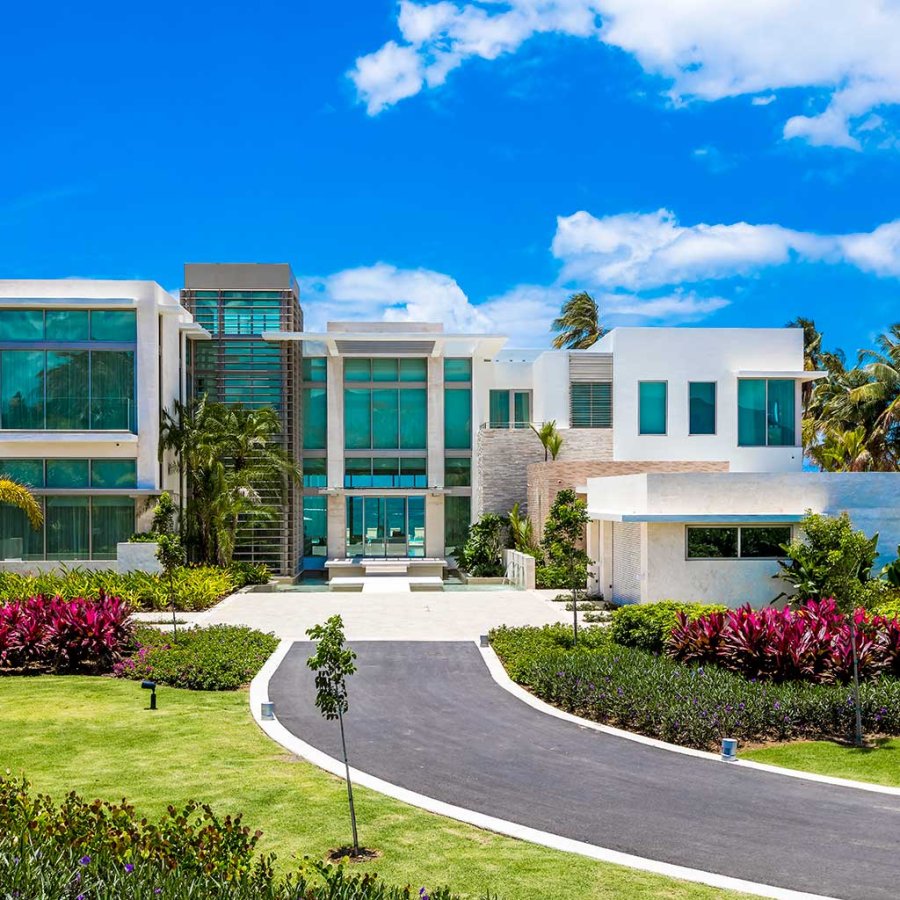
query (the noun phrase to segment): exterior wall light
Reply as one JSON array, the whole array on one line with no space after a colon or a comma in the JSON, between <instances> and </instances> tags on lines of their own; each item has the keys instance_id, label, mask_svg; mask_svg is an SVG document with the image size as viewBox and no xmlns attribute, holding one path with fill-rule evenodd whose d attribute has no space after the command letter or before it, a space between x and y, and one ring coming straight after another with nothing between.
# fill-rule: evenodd
<instances>
[{"instance_id":1,"label":"exterior wall light","mask_svg":"<svg viewBox=\"0 0 900 900\"><path fill-rule=\"evenodd\" d=\"M141 688L146 689L151 691L150 702L150 710L157 710L157 701L156 692L157 682L150 680L143 680L141 683Z\"/></svg>"},{"instance_id":2,"label":"exterior wall light","mask_svg":"<svg viewBox=\"0 0 900 900\"><path fill-rule=\"evenodd\" d=\"M726 762L735 762L737 759L737 747L738 743L736 739L730 738L723 738L722 743L721 759Z\"/></svg>"}]
</instances>

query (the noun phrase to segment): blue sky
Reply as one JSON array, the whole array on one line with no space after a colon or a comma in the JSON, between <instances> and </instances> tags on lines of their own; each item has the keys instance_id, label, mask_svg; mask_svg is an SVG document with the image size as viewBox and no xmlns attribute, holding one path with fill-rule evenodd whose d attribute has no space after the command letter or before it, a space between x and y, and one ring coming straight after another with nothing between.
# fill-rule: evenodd
<instances>
[{"instance_id":1,"label":"blue sky","mask_svg":"<svg viewBox=\"0 0 900 900\"><path fill-rule=\"evenodd\" d=\"M317 327L330 317L444 318L450 327L509 332L519 346L547 344L549 320L569 291L585 287L599 299L607 324L781 325L796 315L813 316L826 333L826 343L853 352L900 316L900 60L900 10L874 0L858 0L853 22L835 0L745 3L739 16L716 0L517 0L509 2L411 2L163 3L18 4L5 12L0 103L0 277L148 278L175 290L189 261L289 261L301 280L308 323Z\"/></svg>"}]
</instances>

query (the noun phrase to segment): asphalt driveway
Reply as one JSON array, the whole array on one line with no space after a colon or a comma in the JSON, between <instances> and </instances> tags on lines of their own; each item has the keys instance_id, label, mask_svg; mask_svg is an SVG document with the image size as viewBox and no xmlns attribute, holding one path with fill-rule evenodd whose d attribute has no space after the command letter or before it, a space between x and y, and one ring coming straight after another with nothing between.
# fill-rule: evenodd
<instances>
[{"instance_id":1,"label":"asphalt driveway","mask_svg":"<svg viewBox=\"0 0 900 900\"><path fill-rule=\"evenodd\" d=\"M598 732L548 716L517 699L494 683L475 644L465 642L353 641L359 671L349 681L351 707L345 722L351 766L432 798L562 836L632 854L766 884L851 900L900 898L900 797L820 784L681 755ZM334 757L340 757L338 723L323 721L314 706L313 674L304 664L313 647L307 642L294 644L269 684L280 722L296 736Z\"/></svg>"}]
</instances>

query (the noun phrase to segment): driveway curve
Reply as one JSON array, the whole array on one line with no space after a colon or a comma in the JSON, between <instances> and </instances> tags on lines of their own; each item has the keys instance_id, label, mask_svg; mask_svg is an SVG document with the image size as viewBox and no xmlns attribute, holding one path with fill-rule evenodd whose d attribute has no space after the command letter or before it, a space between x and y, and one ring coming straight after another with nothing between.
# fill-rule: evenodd
<instances>
[{"instance_id":1,"label":"driveway curve","mask_svg":"<svg viewBox=\"0 0 900 900\"><path fill-rule=\"evenodd\" d=\"M530 707L495 683L473 642L350 642L358 655L358 670L349 683L351 706L344 723L353 767L428 797L554 834L639 856L783 888L852 900L893 900L900 895L900 797L817 783L674 753L562 721ZM313 675L304 663L314 647L305 641L294 644L268 684L281 724L297 737L335 758L341 757L337 724L323 720L315 709Z\"/></svg>"}]
</instances>

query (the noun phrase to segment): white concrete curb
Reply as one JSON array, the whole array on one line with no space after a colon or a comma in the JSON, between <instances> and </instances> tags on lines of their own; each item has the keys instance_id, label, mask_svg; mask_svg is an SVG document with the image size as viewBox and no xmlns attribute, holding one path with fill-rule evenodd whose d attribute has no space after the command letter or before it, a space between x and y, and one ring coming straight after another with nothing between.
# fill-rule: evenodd
<instances>
[{"instance_id":1,"label":"white concrete curb","mask_svg":"<svg viewBox=\"0 0 900 900\"><path fill-rule=\"evenodd\" d=\"M562 837L446 803L406 789L351 767L350 771L353 782L424 810L507 836L558 850L574 853L597 860L722 889L748 893L777 900L834 900L828 897L771 886L637 856ZM262 730L277 743L292 753L339 777L344 778L344 763L327 755L291 733L278 720L262 720L261 704L269 701L269 682L289 651L293 641L284 640L251 683L249 696L252 715Z\"/></svg>"},{"instance_id":2,"label":"white concrete curb","mask_svg":"<svg viewBox=\"0 0 900 900\"><path fill-rule=\"evenodd\" d=\"M563 711L541 700L513 681L492 648L479 647L483 658L494 680L498 685L530 706L544 713L586 728L671 752L688 755L726 765L756 770L813 782L895 796L900 796L900 788L817 774L741 759L728 763L723 763L719 754L680 746L588 720Z\"/></svg>"}]
</instances>

